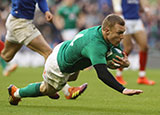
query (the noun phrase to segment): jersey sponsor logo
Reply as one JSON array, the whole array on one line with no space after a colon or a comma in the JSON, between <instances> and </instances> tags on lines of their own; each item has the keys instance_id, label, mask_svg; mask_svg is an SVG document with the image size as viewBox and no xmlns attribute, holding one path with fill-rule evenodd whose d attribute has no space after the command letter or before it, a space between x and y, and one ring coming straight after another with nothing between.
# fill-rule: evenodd
<instances>
[{"instance_id":1,"label":"jersey sponsor logo","mask_svg":"<svg viewBox=\"0 0 160 115\"><path fill-rule=\"evenodd\" d=\"M139 4L139 0L127 0L127 3L130 4Z\"/></svg>"},{"instance_id":2,"label":"jersey sponsor logo","mask_svg":"<svg viewBox=\"0 0 160 115\"><path fill-rule=\"evenodd\" d=\"M73 46L76 39L77 40L79 38L80 38L85 34L77 34L70 44L70 46Z\"/></svg>"},{"instance_id":3,"label":"jersey sponsor logo","mask_svg":"<svg viewBox=\"0 0 160 115\"><path fill-rule=\"evenodd\" d=\"M76 19L76 15L73 13L72 12L69 16L70 21L71 20L75 20Z\"/></svg>"}]
</instances>

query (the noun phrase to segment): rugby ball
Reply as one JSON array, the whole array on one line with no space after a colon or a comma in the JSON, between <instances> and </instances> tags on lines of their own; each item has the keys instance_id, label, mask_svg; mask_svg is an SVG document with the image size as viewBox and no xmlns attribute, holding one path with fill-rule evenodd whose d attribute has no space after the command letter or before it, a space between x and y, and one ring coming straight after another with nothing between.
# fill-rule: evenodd
<instances>
[{"instance_id":1,"label":"rugby ball","mask_svg":"<svg viewBox=\"0 0 160 115\"><path fill-rule=\"evenodd\" d=\"M111 69L118 69L116 68L120 67L120 65L116 63L112 64L112 60L114 63L113 59L120 60L115 56L118 56L122 58L124 57L122 52L123 52L121 49L113 47L114 48L111 48L109 52L108 51L106 57L107 63L107 67Z\"/></svg>"}]
</instances>

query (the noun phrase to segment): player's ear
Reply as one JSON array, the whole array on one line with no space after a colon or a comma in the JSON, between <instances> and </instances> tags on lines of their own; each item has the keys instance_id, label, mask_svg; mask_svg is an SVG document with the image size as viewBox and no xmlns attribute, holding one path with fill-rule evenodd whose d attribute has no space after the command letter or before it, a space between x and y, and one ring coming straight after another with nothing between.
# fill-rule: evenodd
<instances>
[{"instance_id":1,"label":"player's ear","mask_svg":"<svg viewBox=\"0 0 160 115\"><path fill-rule=\"evenodd\" d=\"M109 35L110 31L108 27L106 27L105 30L106 34Z\"/></svg>"}]
</instances>

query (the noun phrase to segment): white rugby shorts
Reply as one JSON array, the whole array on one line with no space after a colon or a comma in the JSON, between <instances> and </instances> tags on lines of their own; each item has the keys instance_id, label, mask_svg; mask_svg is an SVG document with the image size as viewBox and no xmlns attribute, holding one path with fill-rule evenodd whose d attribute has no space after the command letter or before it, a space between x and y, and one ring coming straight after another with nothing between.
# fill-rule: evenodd
<instances>
[{"instance_id":1,"label":"white rugby shorts","mask_svg":"<svg viewBox=\"0 0 160 115\"><path fill-rule=\"evenodd\" d=\"M126 20L125 18L125 22L126 30L124 34L133 34L139 31L144 31L145 29L143 23L141 19L135 20Z\"/></svg>"},{"instance_id":2,"label":"white rugby shorts","mask_svg":"<svg viewBox=\"0 0 160 115\"><path fill-rule=\"evenodd\" d=\"M72 73L70 74L66 73L62 73L60 70L57 60L57 55L60 48L62 44L61 42L60 44L56 46L53 50L53 51L49 56L46 61L45 65L44 74L43 72L43 77L44 81L51 85L53 87L57 90L61 90L64 86L68 80L70 75L74 74Z\"/></svg>"},{"instance_id":3,"label":"white rugby shorts","mask_svg":"<svg viewBox=\"0 0 160 115\"><path fill-rule=\"evenodd\" d=\"M32 22L33 22L33 20L29 20L20 18L17 18L13 16L10 14L7 19L6 24L7 32L6 39L11 42L15 43L19 43L22 44L27 45L35 38L40 35L42 34L39 31Z\"/></svg>"}]
</instances>

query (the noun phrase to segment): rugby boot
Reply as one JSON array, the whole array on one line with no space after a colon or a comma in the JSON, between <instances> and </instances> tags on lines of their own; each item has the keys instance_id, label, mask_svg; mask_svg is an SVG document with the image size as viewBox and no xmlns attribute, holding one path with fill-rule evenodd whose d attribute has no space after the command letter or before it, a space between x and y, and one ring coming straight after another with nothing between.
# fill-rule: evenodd
<instances>
[{"instance_id":1,"label":"rugby boot","mask_svg":"<svg viewBox=\"0 0 160 115\"><path fill-rule=\"evenodd\" d=\"M18 105L19 101L21 101L21 98L18 98L14 96L14 94L17 90L19 88L15 87L17 86L11 85L8 87L9 99L9 103L12 105Z\"/></svg>"},{"instance_id":2,"label":"rugby boot","mask_svg":"<svg viewBox=\"0 0 160 115\"><path fill-rule=\"evenodd\" d=\"M84 84L78 87L70 87L68 90L68 92L71 94L67 96L66 97L65 95L66 99L75 99L83 93L86 89L88 85L89 84L85 83Z\"/></svg>"},{"instance_id":3,"label":"rugby boot","mask_svg":"<svg viewBox=\"0 0 160 115\"><path fill-rule=\"evenodd\" d=\"M121 84L124 85L128 84L127 83L123 78L122 76L116 76L116 80Z\"/></svg>"},{"instance_id":4,"label":"rugby boot","mask_svg":"<svg viewBox=\"0 0 160 115\"><path fill-rule=\"evenodd\" d=\"M154 85L155 83L156 82L152 80L148 80L147 77L139 77L137 80L138 85L139 84L150 85Z\"/></svg>"}]
</instances>

